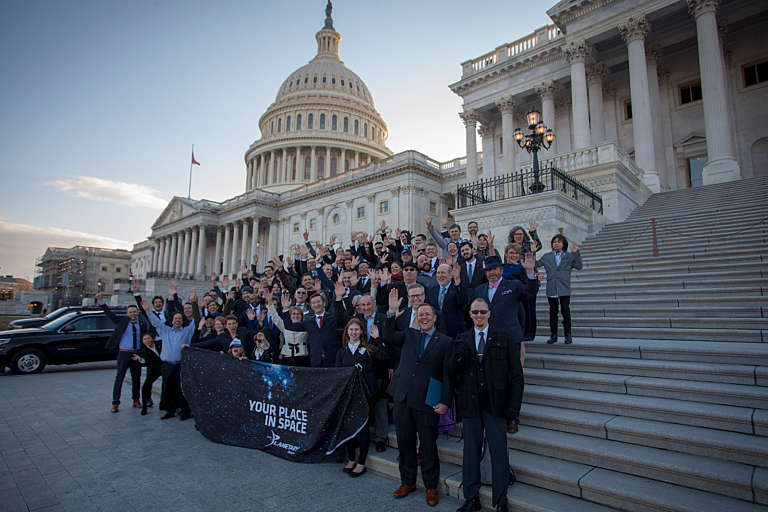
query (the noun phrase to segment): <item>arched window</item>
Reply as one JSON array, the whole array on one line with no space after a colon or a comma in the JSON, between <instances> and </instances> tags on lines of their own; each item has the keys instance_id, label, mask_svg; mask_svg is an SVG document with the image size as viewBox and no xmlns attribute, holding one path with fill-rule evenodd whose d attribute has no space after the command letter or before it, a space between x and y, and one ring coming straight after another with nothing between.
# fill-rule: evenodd
<instances>
[{"instance_id":1,"label":"arched window","mask_svg":"<svg viewBox=\"0 0 768 512\"><path fill-rule=\"evenodd\" d=\"M277 132L279 133L281 132L282 126L282 118L280 118L278 119Z\"/></svg>"},{"instance_id":2,"label":"arched window","mask_svg":"<svg viewBox=\"0 0 768 512\"><path fill-rule=\"evenodd\" d=\"M330 171L329 176L332 177L336 175L337 173L337 159L333 156L330 161Z\"/></svg>"},{"instance_id":3,"label":"arched window","mask_svg":"<svg viewBox=\"0 0 768 512\"><path fill-rule=\"evenodd\" d=\"M320 115L319 128L321 129L325 129L325 114L323 113L321 114Z\"/></svg>"},{"instance_id":4,"label":"arched window","mask_svg":"<svg viewBox=\"0 0 768 512\"><path fill-rule=\"evenodd\" d=\"M340 215L337 213L333 215L332 220L333 224L334 224L338 225L340 222Z\"/></svg>"},{"instance_id":5,"label":"arched window","mask_svg":"<svg viewBox=\"0 0 768 512\"><path fill-rule=\"evenodd\" d=\"M291 116L287 116L286 121L286 130L287 132L291 130Z\"/></svg>"},{"instance_id":6,"label":"arched window","mask_svg":"<svg viewBox=\"0 0 768 512\"><path fill-rule=\"evenodd\" d=\"M376 130L374 126L372 124L371 129L371 139L374 140L375 140L375 130Z\"/></svg>"},{"instance_id":7,"label":"arched window","mask_svg":"<svg viewBox=\"0 0 768 512\"><path fill-rule=\"evenodd\" d=\"M313 115L311 112L308 116L307 128L309 129L313 129Z\"/></svg>"},{"instance_id":8,"label":"arched window","mask_svg":"<svg viewBox=\"0 0 768 512\"><path fill-rule=\"evenodd\" d=\"M343 130L346 134L349 130L349 119L348 117L344 117L343 124Z\"/></svg>"},{"instance_id":9,"label":"arched window","mask_svg":"<svg viewBox=\"0 0 768 512\"><path fill-rule=\"evenodd\" d=\"M363 133L364 137L368 138L368 126L366 122L364 125L364 129Z\"/></svg>"},{"instance_id":10,"label":"arched window","mask_svg":"<svg viewBox=\"0 0 768 512\"><path fill-rule=\"evenodd\" d=\"M336 131L337 129L337 117L338 116L334 115L332 117L332 130Z\"/></svg>"},{"instance_id":11,"label":"arched window","mask_svg":"<svg viewBox=\"0 0 768 512\"><path fill-rule=\"evenodd\" d=\"M296 128L297 130L301 130L302 116L303 115L299 114L296 117Z\"/></svg>"},{"instance_id":12,"label":"arched window","mask_svg":"<svg viewBox=\"0 0 768 512\"><path fill-rule=\"evenodd\" d=\"M311 157L307 156L304 161L304 178L305 180L309 180L311 176Z\"/></svg>"},{"instance_id":13,"label":"arched window","mask_svg":"<svg viewBox=\"0 0 768 512\"><path fill-rule=\"evenodd\" d=\"M297 152L296 156L292 159L293 163L291 171L291 178L293 182L297 179L298 169L300 162L300 152L297 151Z\"/></svg>"},{"instance_id":14,"label":"arched window","mask_svg":"<svg viewBox=\"0 0 768 512\"><path fill-rule=\"evenodd\" d=\"M318 178L323 178L324 176L324 170L325 166L324 165L325 161L323 156L319 156L317 159L317 174Z\"/></svg>"},{"instance_id":15,"label":"arched window","mask_svg":"<svg viewBox=\"0 0 768 512\"><path fill-rule=\"evenodd\" d=\"M354 134L357 135L359 134L359 122L360 121L356 120L354 122Z\"/></svg>"}]
</instances>

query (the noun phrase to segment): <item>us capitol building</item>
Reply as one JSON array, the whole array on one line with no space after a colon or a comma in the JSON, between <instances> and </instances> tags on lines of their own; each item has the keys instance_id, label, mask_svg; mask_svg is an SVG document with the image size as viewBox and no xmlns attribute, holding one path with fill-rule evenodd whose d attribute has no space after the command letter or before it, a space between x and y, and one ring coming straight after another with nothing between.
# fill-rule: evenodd
<instances>
[{"instance_id":1,"label":"us capitol building","mask_svg":"<svg viewBox=\"0 0 768 512\"><path fill-rule=\"evenodd\" d=\"M150 238L133 246L131 274L162 292L171 276L183 279L183 286L194 286L212 273L232 274L258 254L262 265L268 256L292 251L307 230L312 241L327 241L332 235L345 247L357 232L375 233L383 219L390 226L424 232L423 213L449 214L465 228L467 220L478 220L481 231L493 230L502 246L509 228L536 218L543 241L559 230L579 241L606 223L623 220L652 193L767 174L768 168L768 47L756 42L768 27L768 4L745 0L562 0L546 12L554 23L461 64L461 78L448 87L464 100L460 117L466 130L466 156L442 163L414 150L394 154L387 147L388 127L376 109L370 89L339 58L341 36L334 28L329 1L324 27L316 34L317 55L286 78L259 123L261 137L244 151L245 192L223 202L174 197L153 225ZM514 142L515 128L527 129L526 112L539 110L544 124L556 134L550 150L539 152L540 166L566 176L570 188L555 186L555 173L543 174L544 191L530 194L531 155Z\"/></svg>"}]
</instances>

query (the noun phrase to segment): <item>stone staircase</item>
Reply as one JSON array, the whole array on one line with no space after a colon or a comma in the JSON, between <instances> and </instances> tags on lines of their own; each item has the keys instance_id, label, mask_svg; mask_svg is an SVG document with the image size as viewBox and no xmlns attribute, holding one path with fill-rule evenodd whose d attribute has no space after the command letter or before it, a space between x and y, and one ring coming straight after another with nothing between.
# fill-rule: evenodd
<instances>
[{"instance_id":1,"label":"stone staircase","mask_svg":"<svg viewBox=\"0 0 768 512\"><path fill-rule=\"evenodd\" d=\"M622 223L609 225L581 246L586 268L574 274L574 345L547 345L547 313L543 287L539 299L539 337L528 345L525 366L526 385L519 433L508 436L510 462L519 480L509 491L511 510L560 512L625 511L768 511L768 342L768 301L764 291L768 286L768 179L752 179L688 190L656 194ZM456 432L440 438L441 492L462 500L461 478L462 444ZM369 454L368 468L398 480L396 449ZM650 216L657 217L659 257L652 257ZM484 485L480 495L485 506L490 506L490 487ZM396 447L394 431L388 441Z\"/></svg>"}]
</instances>

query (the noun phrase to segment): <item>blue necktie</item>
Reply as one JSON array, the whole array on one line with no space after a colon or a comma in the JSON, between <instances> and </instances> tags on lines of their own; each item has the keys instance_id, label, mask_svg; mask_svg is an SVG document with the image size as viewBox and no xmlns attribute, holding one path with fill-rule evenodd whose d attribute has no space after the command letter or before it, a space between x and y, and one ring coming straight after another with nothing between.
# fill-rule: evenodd
<instances>
[{"instance_id":1,"label":"blue necktie","mask_svg":"<svg viewBox=\"0 0 768 512\"><path fill-rule=\"evenodd\" d=\"M426 332L422 332L421 334L418 357L419 356L420 357L423 355L425 348L427 338L428 334Z\"/></svg>"},{"instance_id":2,"label":"blue necktie","mask_svg":"<svg viewBox=\"0 0 768 512\"><path fill-rule=\"evenodd\" d=\"M473 266L475 266L471 263L470 262L467 266L468 281L470 281L471 282L473 274Z\"/></svg>"},{"instance_id":3,"label":"blue necktie","mask_svg":"<svg viewBox=\"0 0 768 512\"><path fill-rule=\"evenodd\" d=\"M446 286L441 286L441 287L438 300L438 309L442 311L443 307L443 304L446 292Z\"/></svg>"}]
</instances>

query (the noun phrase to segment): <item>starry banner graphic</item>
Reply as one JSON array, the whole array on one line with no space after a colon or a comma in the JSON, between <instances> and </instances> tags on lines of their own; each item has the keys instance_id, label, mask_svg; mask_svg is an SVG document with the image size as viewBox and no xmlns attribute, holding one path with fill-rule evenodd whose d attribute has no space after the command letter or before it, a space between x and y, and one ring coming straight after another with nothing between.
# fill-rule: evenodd
<instances>
[{"instance_id":1,"label":"starry banner graphic","mask_svg":"<svg viewBox=\"0 0 768 512\"><path fill-rule=\"evenodd\" d=\"M183 392L195 417L199 431L210 440L231 445L259 449L286 459L301 462L316 462L339 458L331 456L337 448L364 428L368 419L369 407L359 370L355 367L335 368L303 368L240 360L215 352L191 347L183 350L181 375Z\"/></svg>"}]
</instances>

